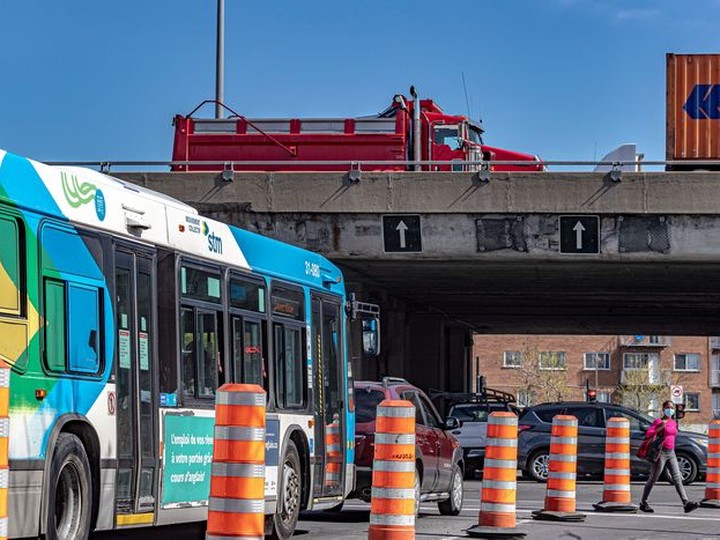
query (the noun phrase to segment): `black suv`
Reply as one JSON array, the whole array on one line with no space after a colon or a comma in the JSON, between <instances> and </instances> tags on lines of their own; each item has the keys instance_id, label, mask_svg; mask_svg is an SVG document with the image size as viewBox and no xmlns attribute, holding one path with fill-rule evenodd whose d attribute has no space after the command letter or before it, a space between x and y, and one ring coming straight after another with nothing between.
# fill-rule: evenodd
<instances>
[{"instance_id":1,"label":"black suv","mask_svg":"<svg viewBox=\"0 0 720 540\"><path fill-rule=\"evenodd\" d=\"M530 407L524 410L519 419L518 456L518 466L526 477L544 482L547 478L552 419L555 415L564 414L575 416L578 420L578 449L577 472L578 476L602 476L604 467L605 435L606 420L612 417L623 417L629 419L631 434L631 475L636 476L648 476L650 464L635 455L649 426L654 422L652 418L624 406L599 402L559 402L542 404ZM675 448L684 484L690 484L706 473L706 468L708 437L702 434L684 431L678 431Z\"/></svg>"}]
</instances>

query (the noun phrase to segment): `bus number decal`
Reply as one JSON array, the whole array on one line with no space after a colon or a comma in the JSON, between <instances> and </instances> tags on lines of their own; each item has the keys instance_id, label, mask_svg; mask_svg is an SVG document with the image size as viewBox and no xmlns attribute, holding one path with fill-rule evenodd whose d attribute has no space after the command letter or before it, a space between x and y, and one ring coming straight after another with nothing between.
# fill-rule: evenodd
<instances>
[{"instance_id":1,"label":"bus number decal","mask_svg":"<svg viewBox=\"0 0 720 540\"><path fill-rule=\"evenodd\" d=\"M320 266L316 263L312 263L308 261L305 261L305 274L316 278L320 278Z\"/></svg>"}]
</instances>

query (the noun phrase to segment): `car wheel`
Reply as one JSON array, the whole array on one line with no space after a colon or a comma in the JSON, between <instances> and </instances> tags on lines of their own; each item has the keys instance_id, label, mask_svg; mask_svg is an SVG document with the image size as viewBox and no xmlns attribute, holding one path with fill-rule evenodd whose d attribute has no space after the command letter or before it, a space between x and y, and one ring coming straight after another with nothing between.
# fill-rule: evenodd
<instances>
[{"instance_id":1,"label":"car wheel","mask_svg":"<svg viewBox=\"0 0 720 540\"><path fill-rule=\"evenodd\" d=\"M533 453L528 460L526 473L530 478L538 482L546 482L548 477L549 465L549 452L546 448Z\"/></svg>"},{"instance_id":2,"label":"car wheel","mask_svg":"<svg viewBox=\"0 0 720 540\"><path fill-rule=\"evenodd\" d=\"M421 476L416 466L415 473L414 485L415 497L415 519L419 516L420 503L421 495Z\"/></svg>"},{"instance_id":3,"label":"car wheel","mask_svg":"<svg viewBox=\"0 0 720 540\"><path fill-rule=\"evenodd\" d=\"M676 454L679 468L682 479L682 483L685 485L691 484L697 480L699 468L695 459L686 454L681 452ZM667 467L664 472L665 479L672 484L672 478Z\"/></svg>"},{"instance_id":4,"label":"car wheel","mask_svg":"<svg viewBox=\"0 0 720 540\"><path fill-rule=\"evenodd\" d=\"M439 512L443 515L451 516L455 516L459 515L462 509L463 501L463 475L460 467L456 464L453 468L450 486L450 496L447 500L439 502L438 505Z\"/></svg>"}]
</instances>

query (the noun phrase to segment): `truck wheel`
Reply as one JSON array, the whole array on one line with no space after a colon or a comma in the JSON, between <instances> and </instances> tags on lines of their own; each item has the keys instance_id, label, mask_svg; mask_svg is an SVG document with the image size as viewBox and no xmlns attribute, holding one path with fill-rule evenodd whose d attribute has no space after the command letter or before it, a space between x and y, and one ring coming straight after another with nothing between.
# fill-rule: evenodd
<instances>
[{"instance_id":1,"label":"truck wheel","mask_svg":"<svg viewBox=\"0 0 720 540\"><path fill-rule=\"evenodd\" d=\"M459 515L462 509L463 501L463 476L460 467L456 464L453 468L451 476L450 493L450 497L446 500L438 503L438 509L442 515L453 516Z\"/></svg>"},{"instance_id":2,"label":"truck wheel","mask_svg":"<svg viewBox=\"0 0 720 540\"><path fill-rule=\"evenodd\" d=\"M89 538L91 509L91 477L89 461L85 449L78 437L70 433L60 433L52 457L48 482L48 499L46 533L46 540L84 540Z\"/></svg>"},{"instance_id":3,"label":"truck wheel","mask_svg":"<svg viewBox=\"0 0 720 540\"><path fill-rule=\"evenodd\" d=\"M301 503L302 487L301 480L302 476L298 450L294 442L290 439L282 460L281 476L278 488L278 492L280 507L273 516L273 531L270 537L276 540L286 540L292 536L297 525Z\"/></svg>"}]
</instances>

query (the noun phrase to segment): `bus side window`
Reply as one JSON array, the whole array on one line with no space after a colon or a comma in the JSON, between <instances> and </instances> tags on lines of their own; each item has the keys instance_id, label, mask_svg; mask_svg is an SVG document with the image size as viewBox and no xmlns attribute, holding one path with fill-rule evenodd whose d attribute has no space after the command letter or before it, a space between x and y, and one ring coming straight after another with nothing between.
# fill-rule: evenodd
<instances>
[{"instance_id":1,"label":"bus side window","mask_svg":"<svg viewBox=\"0 0 720 540\"><path fill-rule=\"evenodd\" d=\"M0 217L0 314L15 315L20 315L22 311L21 305L23 299L24 273L24 265L21 259L21 242L22 236L16 220Z\"/></svg>"},{"instance_id":2,"label":"bus side window","mask_svg":"<svg viewBox=\"0 0 720 540\"><path fill-rule=\"evenodd\" d=\"M278 404L282 409L301 408L305 405L305 387L306 383L305 370L306 363L302 354L304 349L301 328L275 323L274 331L275 371L276 369Z\"/></svg>"},{"instance_id":3,"label":"bus side window","mask_svg":"<svg viewBox=\"0 0 720 540\"><path fill-rule=\"evenodd\" d=\"M268 390L267 368L264 355L263 330L264 325L261 321L249 320L234 316L232 321L233 341L233 359L235 380L247 384L257 384Z\"/></svg>"},{"instance_id":4,"label":"bus side window","mask_svg":"<svg viewBox=\"0 0 720 540\"><path fill-rule=\"evenodd\" d=\"M181 312L181 339L182 370L183 376L182 380L183 388L183 396L192 398L195 398L195 359L196 355L194 310L190 309L184 307Z\"/></svg>"}]
</instances>

